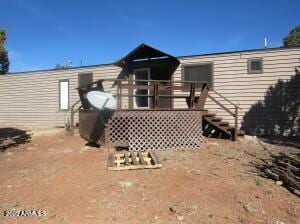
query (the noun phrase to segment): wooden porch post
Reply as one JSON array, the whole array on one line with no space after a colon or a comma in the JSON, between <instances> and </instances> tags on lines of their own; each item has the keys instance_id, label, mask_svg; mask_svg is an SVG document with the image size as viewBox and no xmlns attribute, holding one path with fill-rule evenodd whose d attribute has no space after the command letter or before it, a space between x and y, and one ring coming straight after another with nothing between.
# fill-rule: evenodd
<instances>
[{"instance_id":1,"label":"wooden porch post","mask_svg":"<svg viewBox=\"0 0 300 224\"><path fill-rule=\"evenodd\" d=\"M209 88L207 83L204 83L202 87L201 93L199 98L197 102L196 109L201 110L205 109L204 108L205 103L208 95Z\"/></svg>"},{"instance_id":2,"label":"wooden porch post","mask_svg":"<svg viewBox=\"0 0 300 224\"><path fill-rule=\"evenodd\" d=\"M191 82L193 83L190 83L190 89L189 104L189 109L193 109L194 105L195 90L195 82Z\"/></svg>"},{"instance_id":3,"label":"wooden porch post","mask_svg":"<svg viewBox=\"0 0 300 224\"><path fill-rule=\"evenodd\" d=\"M153 90L154 88L153 95L154 95L153 100L154 98L153 103L153 108L156 109L158 105L158 99L159 85L158 81L156 81L154 82L154 86Z\"/></svg>"},{"instance_id":4,"label":"wooden porch post","mask_svg":"<svg viewBox=\"0 0 300 224\"><path fill-rule=\"evenodd\" d=\"M128 104L129 102L129 109L133 109L133 98L135 98L130 96L134 96L132 95L134 94L133 87L133 75L131 72L129 75L129 79L128 83L129 85L128 94L130 97L129 97L128 102L129 100Z\"/></svg>"}]
</instances>

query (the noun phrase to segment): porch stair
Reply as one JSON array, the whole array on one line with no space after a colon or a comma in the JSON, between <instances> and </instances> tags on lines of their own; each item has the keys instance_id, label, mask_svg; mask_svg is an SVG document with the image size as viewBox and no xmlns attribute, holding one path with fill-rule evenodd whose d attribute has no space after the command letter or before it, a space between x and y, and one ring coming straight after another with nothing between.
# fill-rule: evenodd
<instances>
[{"instance_id":1,"label":"porch stair","mask_svg":"<svg viewBox=\"0 0 300 224\"><path fill-rule=\"evenodd\" d=\"M236 140L236 136L241 136L245 135L243 131L238 131L237 135L235 135L235 130L236 131L235 127L231 126L228 121L223 121L222 117L218 117L213 113L208 112L210 111L205 110L203 114L202 124L203 134L204 136L209 137L216 138L229 139L234 141Z\"/></svg>"}]
</instances>

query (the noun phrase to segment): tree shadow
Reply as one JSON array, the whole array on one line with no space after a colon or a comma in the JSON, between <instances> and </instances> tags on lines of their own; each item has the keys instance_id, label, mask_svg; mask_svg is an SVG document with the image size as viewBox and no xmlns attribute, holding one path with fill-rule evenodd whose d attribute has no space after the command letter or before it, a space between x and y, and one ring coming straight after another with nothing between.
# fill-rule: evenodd
<instances>
[{"instance_id":1,"label":"tree shadow","mask_svg":"<svg viewBox=\"0 0 300 224\"><path fill-rule=\"evenodd\" d=\"M266 143L279 145L280 146L284 146L291 147L295 148L300 149L300 141L299 137L271 137L265 138L267 137L263 137L259 139Z\"/></svg>"},{"instance_id":2,"label":"tree shadow","mask_svg":"<svg viewBox=\"0 0 300 224\"><path fill-rule=\"evenodd\" d=\"M269 141L269 143L279 144L296 143L299 147L300 141L300 73L296 69L296 74L287 81L278 80L275 86L270 86L267 91L264 100L256 103L252 106L248 112L246 112L243 118L241 129L245 131L246 134L251 135L255 135Z\"/></svg>"},{"instance_id":3,"label":"tree shadow","mask_svg":"<svg viewBox=\"0 0 300 224\"><path fill-rule=\"evenodd\" d=\"M3 152L12 147L15 147L21 144L24 144L30 142L31 136L27 131L18 129L16 128L0 128L0 152Z\"/></svg>"}]
</instances>

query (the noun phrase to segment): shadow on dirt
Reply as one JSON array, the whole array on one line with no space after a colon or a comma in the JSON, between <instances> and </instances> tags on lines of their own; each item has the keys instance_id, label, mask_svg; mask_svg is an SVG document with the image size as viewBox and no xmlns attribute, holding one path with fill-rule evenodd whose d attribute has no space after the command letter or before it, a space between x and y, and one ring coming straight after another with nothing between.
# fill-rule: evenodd
<instances>
[{"instance_id":1,"label":"shadow on dirt","mask_svg":"<svg viewBox=\"0 0 300 224\"><path fill-rule=\"evenodd\" d=\"M30 135L27 131L18 129L16 128L0 128L0 152L3 152L12 147L15 147L21 144L24 144L30 142L31 138L31 133Z\"/></svg>"},{"instance_id":2,"label":"shadow on dirt","mask_svg":"<svg viewBox=\"0 0 300 224\"><path fill-rule=\"evenodd\" d=\"M284 137L278 138L280 137L273 137L265 138L261 137L260 140L266 143L270 144L274 144L280 146L284 146L291 147L295 148L300 149L300 139L298 138L288 137Z\"/></svg>"}]
</instances>

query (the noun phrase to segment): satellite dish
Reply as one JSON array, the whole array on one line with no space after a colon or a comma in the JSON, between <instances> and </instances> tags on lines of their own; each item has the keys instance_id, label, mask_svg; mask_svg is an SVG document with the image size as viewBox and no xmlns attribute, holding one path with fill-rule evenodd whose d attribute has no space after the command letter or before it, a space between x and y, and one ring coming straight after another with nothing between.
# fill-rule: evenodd
<instances>
[{"instance_id":1,"label":"satellite dish","mask_svg":"<svg viewBox=\"0 0 300 224\"><path fill-rule=\"evenodd\" d=\"M96 108L102 110L106 108L109 109L116 109L116 100L114 96L112 94L98 91L91 91L87 93L87 98L90 104Z\"/></svg>"}]
</instances>

